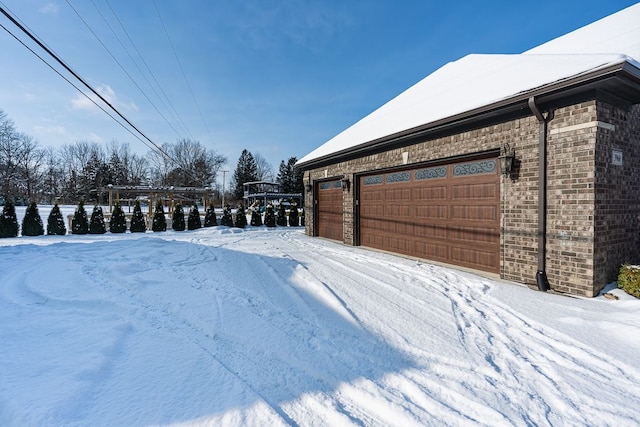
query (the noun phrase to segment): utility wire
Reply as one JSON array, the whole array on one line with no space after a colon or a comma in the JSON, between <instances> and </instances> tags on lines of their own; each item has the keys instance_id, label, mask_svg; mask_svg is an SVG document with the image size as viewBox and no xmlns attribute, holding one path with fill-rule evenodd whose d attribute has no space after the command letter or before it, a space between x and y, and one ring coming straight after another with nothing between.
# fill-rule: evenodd
<instances>
[{"instance_id":1,"label":"utility wire","mask_svg":"<svg viewBox=\"0 0 640 427\"><path fill-rule=\"evenodd\" d=\"M140 71L156 94L163 104L166 100L165 109L167 104L171 108L174 117L181 125L184 130L188 134L194 139L185 123L180 115L177 111L164 90L162 86L158 81L155 75L149 66L144 57L137 47L132 38L108 0L104 0L113 15L136 52L138 56L144 65L147 71L152 78L160 92L163 95L164 99L158 95L154 87L148 80L145 74L141 71ZM132 60L137 66L137 62L132 58Z\"/></svg>"},{"instance_id":2,"label":"utility wire","mask_svg":"<svg viewBox=\"0 0 640 427\"><path fill-rule=\"evenodd\" d=\"M152 75L158 87L164 96L164 100L160 95L147 76L140 67L137 61L120 37L99 8L94 0L91 0L94 7L128 56L162 105L166 111L173 115L173 119L182 126L182 131L194 140L193 136L175 109L150 69L147 64L147 72ZM171 127L178 137L181 137L180 133L158 108L149 98L141 88L136 84L135 80L131 79L141 92L167 124ZM111 12L118 22L121 28L136 51L139 57L146 66L144 59L113 9L107 0L105 0L111 11Z\"/></svg>"},{"instance_id":3,"label":"utility wire","mask_svg":"<svg viewBox=\"0 0 640 427\"><path fill-rule=\"evenodd\" d=\"M169 126L171 127L178 137L180 136L178 132L147 95L145 92L138 84L135 80L125 68L121 62L117 59L113 53L109 48L96 33L78 11L71 3L69 0L65 1L92 34L126 75L129 79L139 90L142 94L160 115Z\"/></svg>"},{"instance_id":4,"label":"utility wire","mask_svg":"<svg viewBox=\"0 0 640 427\"><path fill-rule=\"evenodd\" d=\"M43 58L5 26L0 23L0 26L9 34L73 87L124 129L141 142L153 151L155 150L171 163L179 167L183 166L176 158L169 154L160 146L155 143L134 125L121 113L81 77L42 41L27 26L20 23L17 17L15 18L5 9L4 5L0 0L0 12L66 70L86 87L123 120L130 126L128 128L121 122L90 97L81 89ZM183 170L184 173L196 181L200 180L190 170ZM131 130L133 129L138 133L136 134Z\"/></svg>"},{"instance_id":5,"label":"utility wire","mask_svg":"<svg viewBox=\"0 0 640 427\"><path fill-rule=\"evenodd\" d=\"M177 163L163 148L154 142L139 129L98 92L81 77L56 54L50 49L10 14L6 11L4 7L0 6L0 12L41 48L68 72L101 100L105 104L132 128L158 151L168 158Z\"/></svg>"},{"instance_id":6,"label":"utility wire","mask_svg":"<svg viewBox=\"0 0 640 427\"><path fill-rule=\"evenodd\" d=\"M155 0L153 0L154 7L161 23L165 34L168 40L175 58L178 64L181 71L183 77L196 106L202 120L208 133L210 139L213 143L213 138L210 131L201 109L192 89L186 74L170 37Z\"/></svg>"},{"instance_id":7,"label":"utility wire","mask_svg":"<svg viewBox=\"0 0 640 427\"><path fill-rule=\"evenodd\" d=\"M49 63L41 56L25 43L14 34L10 30L0 23L0 27L6 31L10 35L38 58L50 68L57 74L66 81L85 97L90 101L133 136L139 140L144 144L151 148L145 141L140 138L140 136L135 134L131 129L127 127L111 114L102 106L100 105L93 99L85 93L58 70Z\"/></svg>"}]
</instances>

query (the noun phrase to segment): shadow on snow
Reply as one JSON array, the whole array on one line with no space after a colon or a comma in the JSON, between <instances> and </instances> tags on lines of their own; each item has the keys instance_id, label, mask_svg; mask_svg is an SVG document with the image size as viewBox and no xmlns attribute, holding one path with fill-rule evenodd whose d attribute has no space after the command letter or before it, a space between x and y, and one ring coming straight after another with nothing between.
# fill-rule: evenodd
<instances>
[{"instance_id":1,"label":"shadow on snow","mask_svg":"<svg viewBox=\"0 0 640 427\"><path fill-rule=\"evenodd\" d=\"M97 241L90 244L68 243L0 248L0 271L11 271L0 289L0 348L0 364L4 376L0 394L0 421L12 424L16 422L123 425L169 423L221 415L258 404L268 406L273 416L294 425L284 405L308 393L333 393L339 385L363 378L374 382L386 374L413 367L409 359L363 327L356 316L331 289L331 284L318 281L303 264L284 256L246 253L202 244L143 237L135 240Z\"/></svg>"}]
</instances>

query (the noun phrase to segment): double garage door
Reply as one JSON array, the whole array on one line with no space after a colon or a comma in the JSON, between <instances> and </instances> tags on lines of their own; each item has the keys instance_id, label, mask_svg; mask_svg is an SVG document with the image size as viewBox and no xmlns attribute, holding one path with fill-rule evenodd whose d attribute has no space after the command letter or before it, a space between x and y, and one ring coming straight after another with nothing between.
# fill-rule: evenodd
<instances>
[{"instance_id":1,"label":"double garage door","mask_svg":"<svg viewBox=\"0 0 640 427\"><path fill-rule=\"evenodd\" d=\"M358 217L360 245L491 272L499 272L500 232L500 192L497 159L492 158L362 176L359 178Z\"/></svg>"}]
</instances>

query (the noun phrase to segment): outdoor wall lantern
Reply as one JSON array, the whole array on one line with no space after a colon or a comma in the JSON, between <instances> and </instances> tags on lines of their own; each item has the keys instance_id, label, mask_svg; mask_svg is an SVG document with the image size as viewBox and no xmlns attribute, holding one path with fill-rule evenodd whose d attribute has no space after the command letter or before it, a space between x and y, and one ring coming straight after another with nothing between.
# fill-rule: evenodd
<instances>
[{"instance_id":1,"label":"outdoor wall lantern","mask_svg":"<svg viewBox=\"0 0 640 427\"><path fill-rule=\"evenodd\" d=\"M508 177L512 174L515 161L515 149L511 148L509 144L505 144L501 149L501 152L499 157L500 165L501 172L503 176Z\"/></svg>"},{"instance_id":2,"label":"outdoor wall lantern","mask_svg":"<svg viewBox=\"0 0 640 427\"><path fill-rule=\"evenodd\" d=\"M349 191L350 187L350 182L349 178L345 177L343 177L341 181L343 191Z\"/></svg>"},{"instance_id":3,"label":"outdoor wall lantern","mask_svg":"<svg viewBox=\"0 0 640 427\"><path fill-rule=\"evenodd\" d=\"M312 191L313 189L313 187L311 183L310 170L308 173L308 182L304 187L306 192L308 193Z\"/></svg>"}]
</instances>

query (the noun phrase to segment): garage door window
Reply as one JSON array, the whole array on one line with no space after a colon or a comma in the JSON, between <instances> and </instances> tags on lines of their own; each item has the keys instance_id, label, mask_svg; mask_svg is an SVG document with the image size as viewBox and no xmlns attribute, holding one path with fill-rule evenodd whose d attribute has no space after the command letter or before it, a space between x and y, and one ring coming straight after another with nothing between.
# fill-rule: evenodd
<instances>
[{"instance_id":1,"label":"garage door window","mask_svg":"<svg viewBox=\"0 0 640 427\"><path fill-rule=\"evenodd\" d=\"M386 178L386 182L390 184L395 183L407 182L410 181L410 173L408 172L399 172L397 173L392 173L387 175Z\"/></svg>"},{"instance_id":2,"label":"garage door window","mask_svg":"<svg viewBox=\"0 0 640 427\"><path fill-rule=\"evenodd\" d=\"M419 170L415 171L415 179L419 181L420 180L444 178L447 176L447 166L440 166L438 167L433 167Z\"/></svg>"},{"instance_id":3,"label":"garage door window","mask_svg":"<svg viewBox=\"0 0 640 427\"><path fill-rule=\"evenodd\" d=\"M495 174L497 164L496 160L491 159L460 164L455 165L453 169L453 173L454 177L474 175L483 174Z\"/></svg>"},{"instance_id":4,"label":"garage door window","mask_svg":"<svg viewBox=\"0 0 640 427\"><path fill-rule=\"evenodd\" d=\"M368 176L364 178L363 183L365 185L378 185L383 183L383 178L380 174L376 176Z\"/></svg>"}]
</instances>

